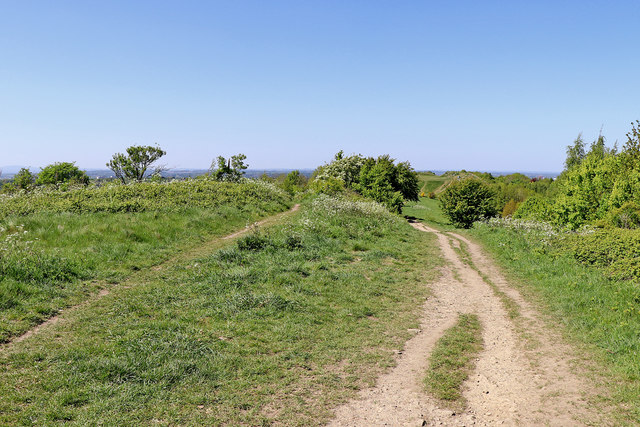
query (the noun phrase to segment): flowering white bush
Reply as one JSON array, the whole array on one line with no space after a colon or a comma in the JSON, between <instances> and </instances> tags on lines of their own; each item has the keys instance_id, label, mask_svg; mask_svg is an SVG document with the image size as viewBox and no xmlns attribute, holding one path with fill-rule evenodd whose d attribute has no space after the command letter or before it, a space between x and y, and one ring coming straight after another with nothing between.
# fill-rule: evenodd
<instances>
[{"instance_id":1,"label":"flowering white bush","mask_svg":"<svg viewBox=\"0 0 640 427\"><path fill-rule=\"evenodd\" d=\"M374 201L354 201L339 197L332 197L321 193L312 203L311 207L312 212L316 214L326 215L334 217L343 214L353 214L365 216L380 216L392 218L392 216L384 206Z\"/></svg>"},{"instance_id":2,"label":"flowering white bush","mask_svg":"<svg viewBox=\"0 0 640 427\"><path fill-rule=\"evenodd\" d=\"M556 226L546 222L513 218L508 217L506 218L491 218L481 223L493 228L499 227L524 232L535 232L550 237L557 236L563 234L571 234L575 233L583 235L595 232L593 227L586 225L575 231L565 227Z\"/></svg>"}]
</instances>

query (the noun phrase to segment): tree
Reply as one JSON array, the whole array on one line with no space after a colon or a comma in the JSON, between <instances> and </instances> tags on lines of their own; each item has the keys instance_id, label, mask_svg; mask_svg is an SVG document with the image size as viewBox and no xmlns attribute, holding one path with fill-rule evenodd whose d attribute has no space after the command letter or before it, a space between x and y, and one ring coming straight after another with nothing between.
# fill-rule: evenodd
<instances>
[{"instance_id":1,"label":"tree","mask_svg":"<svg viewBox=\"0 0 640 427\"><path fill-rule=\"evenodd\" d=\"M139 182L143 180L148 169L160 158L167 153L158 146L131 146L126 149L127 154L118 153L114 154L112 159L105 165L114 172L115 176L124 183L135 180Z\"/></svg>"},{"instance_id":2,"label":"tree","mask_svg":"<svg viewBox=\"0 0 640 427\"><path fill-rule=\"evenodd\" d=\"M580 163L584 159L586 155L585 150L585 146L584 142L582 138L582 134L580 133L572 145L568 146L566 150L567 157L565 161L565 170L569 170Z\"/></svg>"},{"instance_id":3,"label":"tree","mask_svg":"<svg viewBox=\"0 0 640 427\"><path fill-rule=\"evenodd\" d=\"M417 200L419 191L417 174L408 162L403 162L395 165L395 160L388 155L383 155L376 158L371 157L365 158L360 155L345 156L342 150L335 155L333 161L318 168L314 174L312 186L315 190L324 188L323 182L337 181L342 183L345 188L351 189L384 205L393 212L400 213L406 200Z\"/></svg>"},{"instance_id":4,"label":"tree","mask_svg":"<svg viewBox=\"0 0 640 427\"><path fill-rule=\"evenodd\" d=\"M291 194L295 193L302 190L306 184L307 180L305 176L301 174L298 170L294 170L285 176L282 186L284 190Z\"/></svg>"},{"instance_id":5,"label":"tree","mask_svg":"<svg viewBox=\"0 0 640 427\"><path fill-rule=\"evenodd\" d=\"M417 201L419 192L419 182L417 174L408 161L399 163L396 167L397 181L397 188L401 193L405 200Z\"/></svg>"},{"instance_id":6,"label":"tree","mask_svg":"<svg viewBox=\"0 0 640 427\"><path fill-rule=\"evenodd\" d=\"M640 166L640 120L636 120L636 123L631 122L632 130L626 134L627 138L627 141L624 146L622 151L623 157L623 162L626 168L630 170L633 170Z\"/></svg>"},{"instance_id":7,"label":"tree","mask_svg":"<svg viewBox=\"0 0 640 427\"><path fill-rule=\"evenodd\" d=\"M36 182L37 185L54 184L69 182L70 183L83 184L85 185L89 183L89 178L87 174L76 166L75 167L75 162L59 162L47 166L41 170L37 177Z\"/></svg>"},{"instance_id":8,"label":"tree","mask_svg":"<svg viewBox=\"0 0 640 427\"><path fill-rule=\"evenodd\" d=\"M221 156L218 156L216 160L212 162L209 173L209 175L218 181L237 182L242 178L248 165L243 162L247 159L244 154L238 154L230 157L228 160Z\"/></svg>"},{"instance_id":9,"label":"tree","mask_svg":"<svg viewBox=\"0 0 640 427\"><path fill-rule=\"evenodd\" d=\"M34 176L29 169L25 168L21 168L19 172L14 176L13 183L16 189L28 189L34 184L35 180Z\"/></svg>"},{"instance_id":10,"label":"tree","mask_svg":"<svg viewBox=\"0 0 640 427\"><path fill-rule=\"evenodd\" d=\"M452 182L440 195L439 200L444 213L456 227L466 228L470 228L475 221L485 218L491 217L496 215L496 209L493 191L486 184L475 178L467 178Z\"/></svg>"}]
</instances>

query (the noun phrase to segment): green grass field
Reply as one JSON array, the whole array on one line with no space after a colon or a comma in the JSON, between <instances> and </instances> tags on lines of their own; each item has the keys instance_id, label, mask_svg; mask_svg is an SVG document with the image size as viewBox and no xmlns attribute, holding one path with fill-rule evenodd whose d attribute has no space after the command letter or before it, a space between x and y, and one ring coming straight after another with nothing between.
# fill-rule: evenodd
<instances>
[{"instance_id":1,"label":"green grass field","mask_svg":"<svg viewBox=\"0 0 640 427\"><path fill-rule=\"evenodd\" d=\"M408 339L428 290L427 283L437 277L441 261L431 235L417 231L376 204L320 196L278 224L227 242L225 246L158 270L146 270L136 279L112 286L110 294L66 313L61 321L0 352L0 394L0 425L57 425L63 422L73 425L123 425L140 424L183 425L260 424L321 425L329 418L331 408L356 394L357 388L371 384L378 373L393 362L393 349L398 348Z\"/></svg>"},{"instance_id":2,"label":"green grass field","mask_svg":"<svg viewBox=\"0 0 640 427\"><path fill-rule=\"evenodd\" d=\"M199 181L164 184L145 183L128 186L115 186L62 191L37 192L4 198L0 214L0 342L22 333L67 306L79 303L98 290L122 281L139 271L160 263L182 250L242 227L268 215L285 210L292 205L289 197L274 187L257 183L233 184ZM122 204L137 205L137 211L120 210ZM190 207L186 207L193 198L199 200Z\"/></svg>"},{"instance_id":3,"label":"green grass field","mask_svg":"<svg viewBox=\"0 0 640 427\"><path fill-rule=\"evenodd\" d=\"M447 182L451 178L430 174L432 173L418 173L420 192L424 192L426 195L430 192L436 192L441 186Z\"/></svg>"}]
</instances>

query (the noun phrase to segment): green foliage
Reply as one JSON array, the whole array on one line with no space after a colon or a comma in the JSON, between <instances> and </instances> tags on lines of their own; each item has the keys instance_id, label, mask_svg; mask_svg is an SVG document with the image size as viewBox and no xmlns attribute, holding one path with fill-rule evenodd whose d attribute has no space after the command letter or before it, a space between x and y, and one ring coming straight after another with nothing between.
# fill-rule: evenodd
<instances>
[{"instance_id":1,"label":"green foliage","mask_svg":"<svg viewBox=\"0 0 640 427\"><path fill-rule=\"evenodd\" d=\"M572 254L581 263L598 267L603 269L612 277L619 280L640 279L640 230L610 229L606 229L583 235L570 235L561 240L560 245L561 249Z\"/></svg>"},{"instance_id":2,"label":"green foliage","mask_svg":"<svg viewBox=\"0 0 640 427\"><path fill-rule=\"evenodd\" d=\"M515 199L510 199L504 206L504 207L501 214L502 217L508 217L512 216L517 209L519 203L514 200Z\"/></svg>"},{"instance_id":3,"label":"green foliage","mask_svg":"<svg viewBox=\"0 0 640 427\"><path fill-rule=\"evenodd\" d=\"M49 165L42 169L38 175L35 183L38 185L57 184L61 183L80 184L85 185L89 183L89 178L86 173L75 166L75 162L60 162Z\"/></svg>"},{"instance_id":4,"label":"green foliage","mask_svg":"<svg viewBox=\"0 0 640 427\"><path fill-rule=\"evenodd\" d=\"M376 159L372 158L365 158L360 155L344 156L343 151L339 151L332 162L319 168L315 174L312 188L317 188L326 193L327 187L333 190L338 187L333 183L323 185L323 181L337 180L343 183L344 187L355 191L384 205L392 212L400 213L406 200L414 201L418 199L419 188L417 173L413 170L408 162L403 162L396 165L389 155L380 156Z\"/></svg>"},{"instance_id":5,"label":"green foliage","mask_svg":"<svg viewBox=\"0 0 640 427\"><path fill-rule=\"evenodd\" d=\"M339 179L331 177L320 177L322 178L315 177L317 178L310 182L309 186L311 190L318 194L337 195L345 191L345 186L343 181Z\"/></svg>"},{"instance_id":6,"label":"green foliage","mask_svg":"<svg viewBox=\"0 0 640 427\"><path fill-rule=\"evenodd\" d=\"M208 175L217 181L230 182L239 182L248 167L249 166L243 162L247 157L243 154L232 155L227 161L223 156L218 156L216 160L212 164Z\"/></svg>"},{"instance_id":7,"label":"green foliage","mask_svg":"<svg viewBox=\"0 0 640 427\"><path fill-rule=\"evenodd\" d=\"M366 159L361 168L359 181L354 185L354 189L365 197L368 197L384 205L391 211L399 214L404 203L403 194L398 182L398 172L393 160L387 154L376 159L370 158ZM415 194L410 194L411 200L417 200L418 187L416 178L414 181L414 186Z\"/></svg>"},{"instance_id":8,"label":"green foliage","mask_svg":"<svg viewBox=\"0 0 640 427\"><path fill-rule=\"evenodd\" d=\"M35 176L31 173L29 169L25 168L21 168L19 172L14 176L13 183L16 189L21 189L26 190L31 189L35 182Z\"/></svg>"},{"instance_id":9,"label":"green foliage","mask_svg":"<svg viewBox=\"0 0 640 427\"><path fill-rule=\"evenodd\" d=\"M111 160L105 165L114 172L115 176L124 183L134 181L141 182L144 178L147 171L156 161L167 153L159 147L147 146L131 146L126 149L126 154L118 153L114 154Z\"/></svg>"},{"instance_id":10,"label":"green foliage","mask_svg":"<svg viewBox=\"0 0 640 427\"><path fill-rule=\"evenodd\" d=\"M574 141L573 145L567 146L566 152L567 156L565 162L565 169L569 170L576 166L580 164L586 155L585 150L585 146L584 142L582 138L582 134L579 134L575 141Z\"/></svg>"},{"instance_id":11,"label":"green foliage","mask_svg":"<svg viewBox=\"0 0 640 427\"><path fill-rule=\"evenodd\" d=\"M528 198L522 203L517 208L513 214L513 217L519 219L524 219L544 221L552 221L554 217L554 207L552 201L544 196L535 195Z\"/></svg>"},{"instance_id":12,"label":"green foliage","mask_svg":"<svg viewBox=\"0 0 640 427\"><path fill-rule=\"evenodd\" d=\"M627 229L635 229L640 228L640 206L635 202L626 202L619 208L612 210L608 215L606 219L606 223L618 228Z\"/></svg>"},{"instance_id":13,"label":"green foliage","mask_svg":"<svg viewBox=\"0 0 640 427\"><path fill-rule=\"evenodd\" d=\"M301 174L297 169L287 174L282 184L282 188L290 194L294 194L303 190L307 182L307 180L305 176Z\"/></svg>"},{"instance_id":14,"label":"green foliage","mask_svg":"<svg viewBox=\"0 0 640 427\"><path fill-rule=\"evenodd\" d=\"M470 228L476 221L496 215L495 201L494 200L495 194L488 186L478 179L469 178L454 181L440 194L439 198L440 204L444 213L456 227L466 228Z\"/></svg>"},{"instance_id":15,"label":"green foliage","mask_svg":"<svg viewBox=\"0 0 640 427\"><path fill-rule=\"evenodd\" d=\"M315 180L336 179L342 181L345 188L352 188L360 179L360 170L365 161L364 157L360 155L355 155L345 156L342 150L335 155L333 161L318 168L315 172L313 178Z\"/></svg>"},{"instance_id":16,"label":"green foliage","mask_svg":"<svg viewBox=\"0 0 640 427\"><path fill-rule=\"evenodd\" d=\"M572 146L567 147L566 169L557 180L553 187L545 192L551 198L543 203L540 199L534 199L530 202L526 202L515 212L515 217L550 221L557 225L577 229L586 224L613 225L619 227L636 227L635 210L628 203L640 204L640 121L637 121L627 135L627 141L620 153L615 146L609 149L605 143L605 137L601 135L591 144L588 153L584 153L584 144L580 134Z\"/></svg>"}]
</instances>

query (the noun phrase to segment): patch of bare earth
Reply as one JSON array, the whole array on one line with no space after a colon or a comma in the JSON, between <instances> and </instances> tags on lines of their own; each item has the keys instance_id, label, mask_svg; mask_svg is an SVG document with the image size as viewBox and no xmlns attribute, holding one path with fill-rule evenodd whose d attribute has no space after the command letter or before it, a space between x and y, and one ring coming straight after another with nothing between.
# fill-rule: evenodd
<instances>
[{"instance_id":1,"label":"patch of bare earth","mask_svg":"<svg viewBox=\"0 0 640 427\"><path fill-rule=\"evenodd\" d=\"M454 233L445 234L419 223L413 223L414 227L421 231L435 233L444 256L449 263L440 281L432 285L433 296L428 299L424 306L420 329L398 357L396 367L379 378L375 387L362 390L357 398L337 409L331 426L422 426L442 425L449 426L538 425L571 426L609 424L599 410L587 404L598 391L580 374L572 348L563 342L559 335L544 325L540 314L509 285L478 245ZM428 358L435 344L445 330L454 325L460 312L477 314L483 326L484 347L477 360L475 368L463 386L464 409L454 411L446 404L431 397L425 392L423 381L428 368ZM519 305L520 316L516 319L510 319L500 299L475 269L464 263L453 248L460 248L462 242L466 246L475 267L503 292Z\"/></svg>"}]
</instances>

